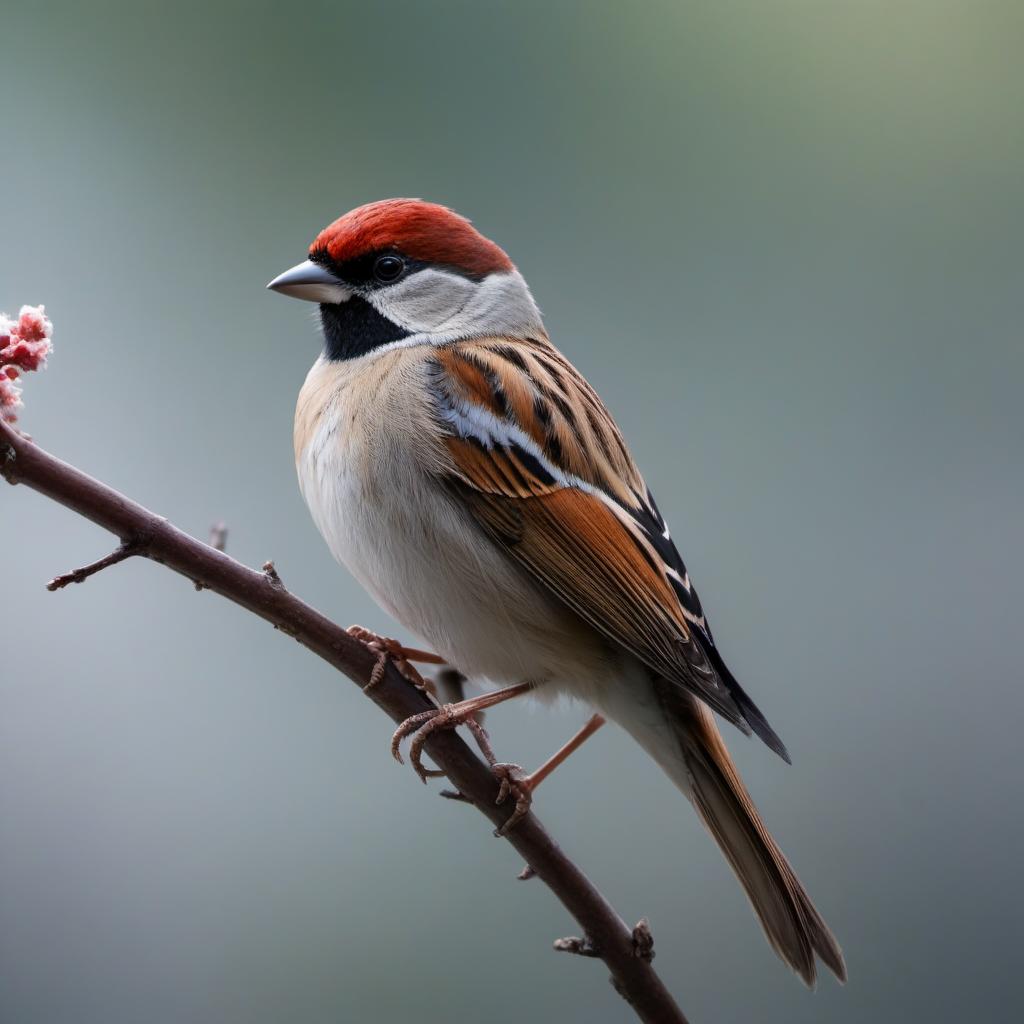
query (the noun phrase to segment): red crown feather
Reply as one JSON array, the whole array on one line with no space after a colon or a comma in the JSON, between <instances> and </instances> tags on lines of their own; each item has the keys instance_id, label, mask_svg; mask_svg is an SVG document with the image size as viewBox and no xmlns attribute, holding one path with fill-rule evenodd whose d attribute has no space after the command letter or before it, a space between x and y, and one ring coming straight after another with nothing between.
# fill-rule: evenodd
<instances>
[{"instance_id":1,"label":"red crown feather","mask_svg":"<svg viewBox=\"0 0 1024 1024\"><path fill-rule=\"evenodd\" d=\"M476 277L512 270L514 265L500 247L480 234L466 218L443 206L414 199L390 199L365 205L347 213L320 232L310 248L310 253L326 251L335 262L342 263L371 252L393 248L415 259L456 267Z\"/></svg>"}]
</instances>

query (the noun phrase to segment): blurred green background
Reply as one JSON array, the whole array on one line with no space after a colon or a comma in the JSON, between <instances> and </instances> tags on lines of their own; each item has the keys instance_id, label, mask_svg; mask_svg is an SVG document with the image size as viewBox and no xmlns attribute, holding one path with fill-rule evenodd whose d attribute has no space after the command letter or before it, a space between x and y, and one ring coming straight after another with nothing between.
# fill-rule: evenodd
<instances>
[{"instance_id":1,"label":"blurred green background","mask_svg":"<svg viewBox=\"0 0 1024 1024\"><path fill-rule=\"evenodd\" d=\"M677 537L730 664L791 748L793 768L731 731L727 737L764 815L846 949L851 983L808 994L770 953L727 866L679 794L621 733L606 731L540 791L537 811L628 920L651 917L661 972L694 1021L1020 1021L1019 960L1024 941L1020 622L1024 582L1022 255L1024 155L1024 6L1010 2L436 3L2 4L0 310L44 301L56 325L56 352L46 376L28 381L22 426L56 452L203 537L216 518L230 524L229 552L253 565L273 557L286 583L332 617L402 634L330 560L297 493L290 449L293 400L319 345L308 309L263 290L334 216L371 199L410 194L453 205L508 250L532 286L555 341L588 376L616 414ZM521 864L470 809L441 801L387 755L390 723L344 679L251 616L147 563L131 563L53 596L44 581L111 548L104 533L30 492L0 488L2 665L0 683L0 1020L11 1024L628 1021L601 964L554 954L550 941L577 929L540 883L514 880ZM582 721L586 711L504 707L489 717L499 755L532 766Z\"/></svg>"}]
</instances>

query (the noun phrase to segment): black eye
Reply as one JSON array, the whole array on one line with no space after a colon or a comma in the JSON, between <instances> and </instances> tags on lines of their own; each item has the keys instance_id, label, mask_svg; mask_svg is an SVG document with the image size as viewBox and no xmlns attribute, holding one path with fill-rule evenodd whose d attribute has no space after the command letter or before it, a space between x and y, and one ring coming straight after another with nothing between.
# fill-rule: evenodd
<instances>
[{"instance_id":1,"label":"black eye","mask_svg":"<svg viewBox=\"0 0 1024 1024\"><path fill-rule=\"evenodd\" d=\"M375 260L373 271L375 278L382 283L391 283L397 281L405 271L405 263L402 258L394 255L382 255Z\"/></svg>"}]
</instances>

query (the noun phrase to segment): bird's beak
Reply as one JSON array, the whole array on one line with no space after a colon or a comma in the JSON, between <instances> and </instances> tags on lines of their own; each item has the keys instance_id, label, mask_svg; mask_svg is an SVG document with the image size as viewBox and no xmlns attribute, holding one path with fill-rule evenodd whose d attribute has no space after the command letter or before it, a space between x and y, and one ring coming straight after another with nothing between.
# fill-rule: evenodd
<instances>
[{"instance_id":1,"label":"bird's beak","mask_svg":"<svg viewBox=\"0 0 1024 1024\"><path fill-rule=\"evenodd\" d=\"M267 288L288 296L314 302L334 304L346 301L351 297L351 292L330 272L307 259L269 282Z\"/></svg>"}]
</instances>

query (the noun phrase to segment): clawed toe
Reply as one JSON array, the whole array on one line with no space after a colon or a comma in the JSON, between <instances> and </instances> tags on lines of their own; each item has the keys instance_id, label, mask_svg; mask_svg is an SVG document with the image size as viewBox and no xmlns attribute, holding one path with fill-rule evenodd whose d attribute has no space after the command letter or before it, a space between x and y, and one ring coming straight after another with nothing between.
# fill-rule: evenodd
<instances>
[{"instance_id":1,"label":"clawed toe","mask_svg":"<svg viewBox=\"0 0 1024 1024\"><path fill-rule=\"evenodd\" d=\"M499 782L499 790L495 802L498 806L503 803L511 796L515 801L513 812L505 823L493 833L498 837L506 835L528 812L532 804L532 787L531 779L519 765L511 763L495 763L491 765L492 771Z\"/></svg>"},{"instance_id":2,"label":"clawed toe","mask_svg":"<svg viewBox=\"0 0 1024 1024\"><path fill-rule=\"evenodd\" d=\"M409 758L421 781L446 773L424 769L422 758L424 745L433 733L443 729L453 729L464 724L470 728L489 764L495 766L495 759L485 731L476 717L482 711L497 704L529 692L534 684L522 683L452 704L446 704L412 716L401 722L391 738L391 753L402 764L401 742L410 736ZM503 782L499 803L511 795L515 796L516 806L512 818L505 828L514 824L528 811L530 783L523 776L518 766L498 764L495 770Z\"/></svg>"},{"instance_id":3,"label":"clawed toe","mask_svg":"<svg viewBox=\"0 0 1024 1024\"><path fill-rule=\"evenodd\" d=\"M393 734L390 747L392 755L400 764L405 764L401 753L400 746L403 739L416 732L427 722L437 715L440 709L432 709L407 718L401 723Z\"/></svg>"},{"instance_id":4,"label":"clawed toe","mask_svg":"<svg viewBox=\"0 0 1024 1024\"><path fill-rule=\"evenodd\" d=\"M363 643L378 656L369 680L364 689L370 689L382 680L389 659L394 663L400 674L419 689L432 695L436 693L433 683L422 676L412 663L414 660L422 663L445 664L445 660L436 654L404 646L396 640L381 635L358 625L352 625L346 631L349 635Z\"/></svg>"},{"instance_id":5,"label":"clawed toe","mask_svg":"<svg viewBox=\"0 0 1024 1024\"><path fill-rule=\"evenodd\" d=\"M401 723L394 733L391 742L391 753L399 763L404 763L400 749L402 741L410 735L409 757L414 770L424 783L431 777L442 776L444 772L425 768L422 763L423 747L433 733L443 729L452 729L463 724L469 725L484 744L492 772L499 783L499 790L494 803L500 805L511 797L514 801L514 807L507 821L493 833L498 837L504 836L529 812L532 802L533 781L518 764L495 762L486 739L486 734L476 722L470 710L463 711L450 704L412 716ZM443 795L464 799L461 794L444 792Z\"/></svg>"},{"instance_id":6,"label":"clawed toe","mask_svg":"<svg viewBox=\"0 0 1024 1024\"><path fill-rule=\"evenodd\" d=\"M396 760L404 764L400 748L403 739L412 735L409 751L410 762L417 774L424 783L431 777L444 776L444 772L425 768L422 763L423 748L427 740L434 732L445 729L452 729L465 722L472 714L462 714L453 710L453 705L445 705L440 708L428 711L412 716L401 723L394 733L391 742L391 751Z\"/></svg>"}]
</instances>

